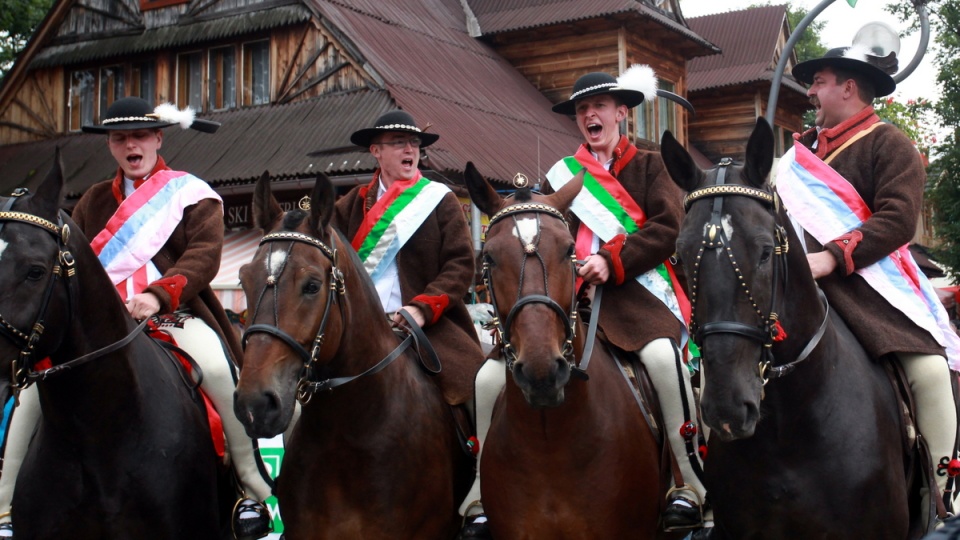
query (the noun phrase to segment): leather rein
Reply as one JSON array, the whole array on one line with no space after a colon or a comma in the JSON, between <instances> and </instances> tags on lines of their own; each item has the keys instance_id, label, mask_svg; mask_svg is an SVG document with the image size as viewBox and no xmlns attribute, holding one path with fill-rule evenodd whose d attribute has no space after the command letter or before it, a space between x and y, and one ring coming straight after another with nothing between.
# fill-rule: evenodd
<instances>
[{"instance_id":1,"label":"leather rein","mask_svg":"<svg viewBox=\"0 0 960 540\"><path fill-rule=\"evenodd\" d=\"M511 341L510 329L514 319L523 307L534 304L544 304L556 313L565 324L565 336L561 349L563 357L571 367L571 372L584 380L588 379L586 371L590 359L585 354L578 365L575 356L573 341L576 335L577 309L575 283L577 273L575 253L570 255L572 296L570 312L566 312L557 302L545 294L521 295L527 260L534 257L539 261L543 276L543 286L545 293L549 291L548 274L545 262L539 252L540 232L540 217L544 215L558 219L567 227L567 221L560 211L548 205L537 203L521 203L506 207L498 212L489 220L488 231L498 222L508 217L512 218L521 247L523 259L521 265L517 297L504 322L499 317L500 312L494 290L490 260L485 255L482 267L482 278L489 294L494 309L493 318L487 325L495 330L500 346L502 357L506 360L507 368L512 371L514 365L518 358L516 350ZM537 234L531 243L525 243L521 238L517 216L521 214L533 214L537 221ZM591 319L588 336L595 336L595 326L600 313L595 313Z\"/></svg>"},{"instance_id":2,"label":"leather rein","mask_svg":"<svg viewBox=\"0 0 960 540\"><path fill-rule=\"evenodd\" d=\"M687 213L694 203L702 199L712 199L710 220L704 230L704 235L694 263L694 270L691 282L691 332L706 357L703 339L712 334L736 334L760 343L763 347L758 368L758 375L764 386L771 379L785 376L791 372L812 353L824 335L829 315L829 306L823 292L818 288L819 296L825 310L824 318L818 329L796 359L785 364L773 365L772 343L784 340L787 336L780 323L776 308L782 301L778 292L785 292L788 279L788 266L785 258L789 250L789 242L786 228L777 221L780 203L777 194L749 186L725 183L725 176L733 161L729 158L724 158L719 162L715 184L692 191L684 198L684 206ZM776 243L774 250L773 270L774 280L772 287L770 312L766 314L759 308L741 271L722 225L723 200L727 196L741 196L751 198L763 204L773 216L775 225L774 235ZM736 321L714 321L699 325L696 320L696 307L700 274L700 265L705 249L716 250L723 248L739 281L741 288L758 317L758 324L752 325Z\"/></svg>"},{"instance_id":3,"label":"leather rein","mask_svg":"<svg viewBox=\"0 0 960 540\"><path fill-rule=\"evenodd\" d=\"M421 364L430 374L438 374L441 369L439 359L420 328L404 310L399 310L407 321L409 328L403 328L407 336L387 356L358 375L319 379L317 375L320 352L326 336L326 328L333 304L338 304L341 320L344 320L344 303L346 299L345 278L337 263L337 251L315 237L297 232L283 231L267 234L261 240L259 245L287 242L286 256L280 268L268 276L264 287L259 295L253 317L256 321L263 300L268 290L272 290L274 324L254 324L246 329L242 337L242 345L245 350L250 335L257 333L264 333L281 340L297 354L303 362L297 386L297 400L305 406L316 392L328 391L368 375L372 375L384 369L403 354L411 345L421 352ZM309 352L294 338L279 328L278 281L284 270L293 247L297 242L317 248L331 263L327 300L320 324ZM423 354L427 354L430 365L422 359Z\"/></svg>"}]
</instances>

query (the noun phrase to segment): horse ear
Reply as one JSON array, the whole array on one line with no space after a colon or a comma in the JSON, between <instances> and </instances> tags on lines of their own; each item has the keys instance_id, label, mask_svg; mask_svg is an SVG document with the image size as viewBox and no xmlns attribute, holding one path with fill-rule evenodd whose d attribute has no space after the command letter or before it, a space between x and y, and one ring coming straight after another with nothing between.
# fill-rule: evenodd
<instances>
[{"instance_id":1,"label":"horse ear","mask_svg":"<svg viewBox=\"0 0 960 540\"><path fill-rule=\"evenodd\" d=\"M703 172L696 164L689 153L674 137L668 129L664 132L661 144L661 156L668 172L673 181L683 190L689 192L695 190L700 184L703 178Z\"/></svg>"},{"instance_id":2,"label":"horse ear","mask_svg":"<svg viewBox=\"0 0 960 540\"><path fill-rule=\"evenodd\" d=\"M772 168L774 148L774 135L769 123L762 117L758 117L755 127L747 144L744 169L742 173L746 180L756 187L760 187L764 185Z\"/></svg>"},{"instance_id":3,"label":"horse ear","mask_svg":"<svg viewBox=\"0 0 960 540\"><path fill-rule=\"evenodd\" d=\"M582 189L585 169L580 171L577 175L557 191L544 199L545 203L563 212L565 212Z\"/></svg>"},{"instance_id":4,"label":"horse ear","mask_svg":"<svg viewBox=\"0 0 960 540\"><path fill-rule=\"evenodd\" d=\"M58 214L63 196L65 184L61 152L60 148L57 146L51 169L43 181L37 186L36 191L31 199L37 206L36 212L55 221Z\"/></svg>"},{"instance_id":5,"label":"horse ear","mask_svg":"<svg viewBox=\"0 0 960 540\"><path fill-rule=\"evenodd\" d=\"M328 177L321 172L317 177L314 187L311 193L310 225L313 231L323 238L333 214L335 198L335 191L332 183Z\"/></svg>"},{"instance_id":6,"label":"horse ear","mask_svg":"<svg viewBox=\"0 0 960 540\"><path fill-rule=\"evenodd\" d=\"M282 209L274 196L272 195L270 183L270 176L268 171L264 171L257 183L254 191L252 203L254 221L254 225L259 228L267 231L282 213Z\"/></svg>"},{"instance_id":7,"label":"horse ear","mask_svg":"<svg viewBox=\"0 0 960 540\"><path fill-rule=\"evenodd\" d=\"M490 184L487 180L483 178L472 162L466 164L464 175L466 185L472 202L483 212L489 216L493 216L503 205L503 199Z\"/></svg>"}]
</instances>

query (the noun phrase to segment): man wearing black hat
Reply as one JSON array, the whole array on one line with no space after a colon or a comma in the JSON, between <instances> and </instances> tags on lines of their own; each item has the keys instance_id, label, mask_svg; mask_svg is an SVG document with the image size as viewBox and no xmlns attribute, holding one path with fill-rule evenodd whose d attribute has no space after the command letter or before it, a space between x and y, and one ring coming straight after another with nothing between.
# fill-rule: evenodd
<instances>
[{"instance_id":1,"label":"man wearing black hat","mask_svg":"<svg viewBox=\"0 0 960 540\"><path fill-rule=\"evenodd\" d=\"M471 398L473 377L483 360L479 340L463 300L473 282L475 269L472 242L459 200L449 188L422 176L418 167L421 150L437 141L440 136L420 130L410 113L396 109L380 116L372 127L361 129L351 134L351 142L369 150L379 164L368 184L356 187L337 201L333 222L351 241L375 285L385 313L398 325L407 325L400 311L407 312L424 331L440 358L443 368L437 379L445 398L451 405L462 405Z\"/></svg>"},{"instance_id":2,"label":"man wearing black hat","mask_svg":"<svg viewBox=\"0 0 960 540\"><path fill-rule=\"evenodd\" d=\"M205 182L188 173L171 170L157 153L163 144L162 128L177 124L212 133L219 124L194 119L192 110L181 111L168 103L154 109L141 98L129 97L116 100L107 111L101 125L83 127L83 132L106 134L106 143L119 168L115 177L88 188L71 215L90 242L135 320L153 318L154 327L170 336L197 361L203 372L202 388L220 414L230 457L244 493L236 505L232 523L238 540L260 539L271 530L271 517L262 502L272 491L257 467L254 445L233 412L234 366L243 351L224 311L209 285L217 273L223 241L223 215L221 199ZM14 481L26 450L26 443L41 414L34 386L21 393L21 404L11 426L0 485L0 508L7 522L0 524L0 538L13 536L9 516ZM149 227L134 226L138 223L150 223ZM222 342L226 347L210 345Z\"/></svg>"},{"instance_id":3,"label":"man wearing black hat","mask_svg":"<svg viewBox=\"0 0 960 540\"><path fill-rule=\"evenodd\" d=\"M926 178L924 163L912 142L893 125L882 122L872 108L873 99L892 93L897 86L890 74L897 70L895 53L879 58L870 49L859 45L829 50L824 57L796 64L793 75L810 86L807 94L816 110L816 127L796 137L798 144L782 158L777 175L778 190L795 223L805 231L807 257L811 272L828 299L873 358L897 358L905 370L915 400L918 427L927 442L934 463L938 468L936 477L941 493L948 486L947 466L957 469L955 442L957 434L957 417L949 368L957 369L960 358L960 341L949 325L948 318L939 301L926 299L923 290L932 290L906 249L916 229ZM951 511L951 497L945 495L946 511Z\"/></svg>"}]
</instances>

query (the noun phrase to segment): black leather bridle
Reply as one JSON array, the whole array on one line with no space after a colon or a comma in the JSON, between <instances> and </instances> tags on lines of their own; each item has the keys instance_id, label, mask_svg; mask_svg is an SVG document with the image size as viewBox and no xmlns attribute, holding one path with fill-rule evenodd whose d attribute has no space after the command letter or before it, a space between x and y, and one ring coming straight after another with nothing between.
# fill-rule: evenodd
<instances>
[{"instance_id":1,"label":"black leather bridle","mask_svg":"<svg viewBox=\"0 0 960 540\"><path fill-rule=\"evenodd\" d=\"M36 360L32 357L46 327L45 319L52 295L61 277L68 287L68 313L72 313L72 308L76 301L76 293L72 278L76 273L75 259L67 247L70 234L69 226L63 223L62 215L58 214L58 224L29 213L12 211L13 204L21 197L29 193L25 188L18 188L7 200L0 211L0 231L7 222L24 223L41 229L52 235L57 243L58 247L51 273L51 277L44 292L39 311L34 323L25 331L17 328L0 315L0 333L20 349L18 356L12 363L12 383L16 391L24 389L34 377L32 370Z\"/></svg>"},{"instance_id":2,"label":"black leather bridle","mask_svg":"<svg viewBox=\"0 0 960 540\"><path fill-rule=\"evenodd\" d=\"M517 233L523 257L520 268L520 275L516 301L508 313L505 321L501 322L492 278L490 261L484 256L482 268L483 281L489 293L494 310L493 318L489 324L496 332L502 355L506 361L508 369L512 370L518 354L511 342L510 328L514 319L523 307L534 304L543 304L555 312L564 323L565 335L561 350L564 358L570 366L572 373L584 378L589 358L581 358L581 364L577 365L574 355L573 341L575 337L577 319L575 282L577 273L576 268L576 254L570 254L571 274L571 307L568 313L558 303L547 295L549 291L548 275L546 265L539 251L540 233L540 216L546 216L558 219L567 227L567 222L562 213L553 207L538 203L520 203L506 207L495 214L489 221L488 231L500 221L508 217L513 219L514 227L518 227L517 216L523 214L533 214L537 221L537 236L531 243L524 243ZM542 268L544 294L522 295L526 263L530 257L536 257Z\"/></svg>"},{"instance_id":3,"label":"black leather bridle","mask_svg":"<svg viewBox=\"0 0 960 540\"><path fill-rule=\"evenodd\" d=\"M764 385L772 378L782 377L790 372L812 352L824 334L829 313L825 295L820 291L821 301L825 307L825 315L818 330L795 360L785 364L773 365L772 343L785 339L786 335L780 323L777 308L781 305L788 281L788 266L785 258L789 250L789 242L786 228L778 222L780 203L776 193L748 186L725 183L725 176L733 161L729 158L723 158L718 165L716 180L713 185L692 191L684 198L684 207L688 211L693 204L702 199L712 199L711 215L694 262L694 270L690 280L691 294L691 332L706 357L704 341L707 336L714 334L736 334L760 343L763 347L758 370L758 374ZM722 224L723 201L725 196L743 196L759 201L770 211L774 219L774 234L775 240L770 311L765 314L757 304L744 278ZM759 322L753 325L735 321L714 321L699 325L696 320L696 306L700 274L700 265L705 249L718 250L723 248L743 291L756 314Z\"/></svg>"},{"instance_id":4,"label":"black leather bridle","mask_svg":"<svg viewBox=\"0 0 960 540\"><path fill-rule=\"evenodd\" d=\"M305 406L315 393L330 390L365 376L377 373L393 362L412 346L421 352L421 364L429 373L436 374L442 369L435 353L420 329L404 310L399 311L407 318L409 328L405 339L384 358L358 375L319 379L317 369L321 349L324 342L332 305L337 304L341 319L344 320L344 306L346 291L344 274L337 265L338 252L317 238L299 232L283 231L265 235L258 245L288 242L283 265L267 277L266 283L257 300L252 320L256 320L263 300L268 290L273 290L274 324L255 324L246 329L241 339L244 350L250 335L257 333L264 333L279 339L299 355L303 362L297 386L297 400ZM327 300L320 324L309 352L295 339L279 328L278 282L289 259L293 247L297 242L317 248L331 263ZM422 359L423 353L429 357L430 366Z\"/></svg>"}]
</instances>

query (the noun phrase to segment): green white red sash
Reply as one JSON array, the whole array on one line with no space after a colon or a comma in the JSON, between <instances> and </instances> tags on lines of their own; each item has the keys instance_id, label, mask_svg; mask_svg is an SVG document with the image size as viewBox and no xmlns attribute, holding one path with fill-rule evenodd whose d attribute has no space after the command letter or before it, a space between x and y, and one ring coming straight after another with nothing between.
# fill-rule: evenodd
<instances>
[{"instance_id":1,"label":"green white red sash","mask_svg":"<svg viewBox=\"0 0 960 540\"><path fill-rule=\"evenodd\" d=\"M594 158L584 144L575 154L559 161L546 173L552 189L558 190L577 175L580 171L585 169L583 188L571 204L571 211L605 243L620 234L631 234L641 229L646 221L645 213L617 180ZM690 320L690 308L689 303L670 265L662 263L656 267L634 278L670 310L682 325L682 346L686 343L688 336L687 328Z\"/></svg>"},{"instance_id":2,"label":"green white red sash","mask_svg":"<svg viewBox=\"0 0 960 540\"><path fill-rule=\"evenodd\" d=\"M781 158L777 175L777 190L791 217L824 246L842 235L859 228L873 214L854 187L835 170L797 141L793 148ZM854 270L894 308L900 311L919 327L927 331L945 350L951 368L957 370L960 366L960 337L950 328L949 318L932 285L916 264L906 245L874 264Z\"/></svg>"},{"instance_id":3,"label":"green white red sash","mask_svg":"<svg viewBox=\"0 0 960 540\"><path fill-rule=\"evenodd\" d=\"M418 172L417 178L406 181L395 181L367 213L360 227L352 241L353 246L375 284L383 276L384 272L396 258L397 253L438 205L445 195L451 192L446 186L422 177Z\"/></svg>"}]
</instances>

